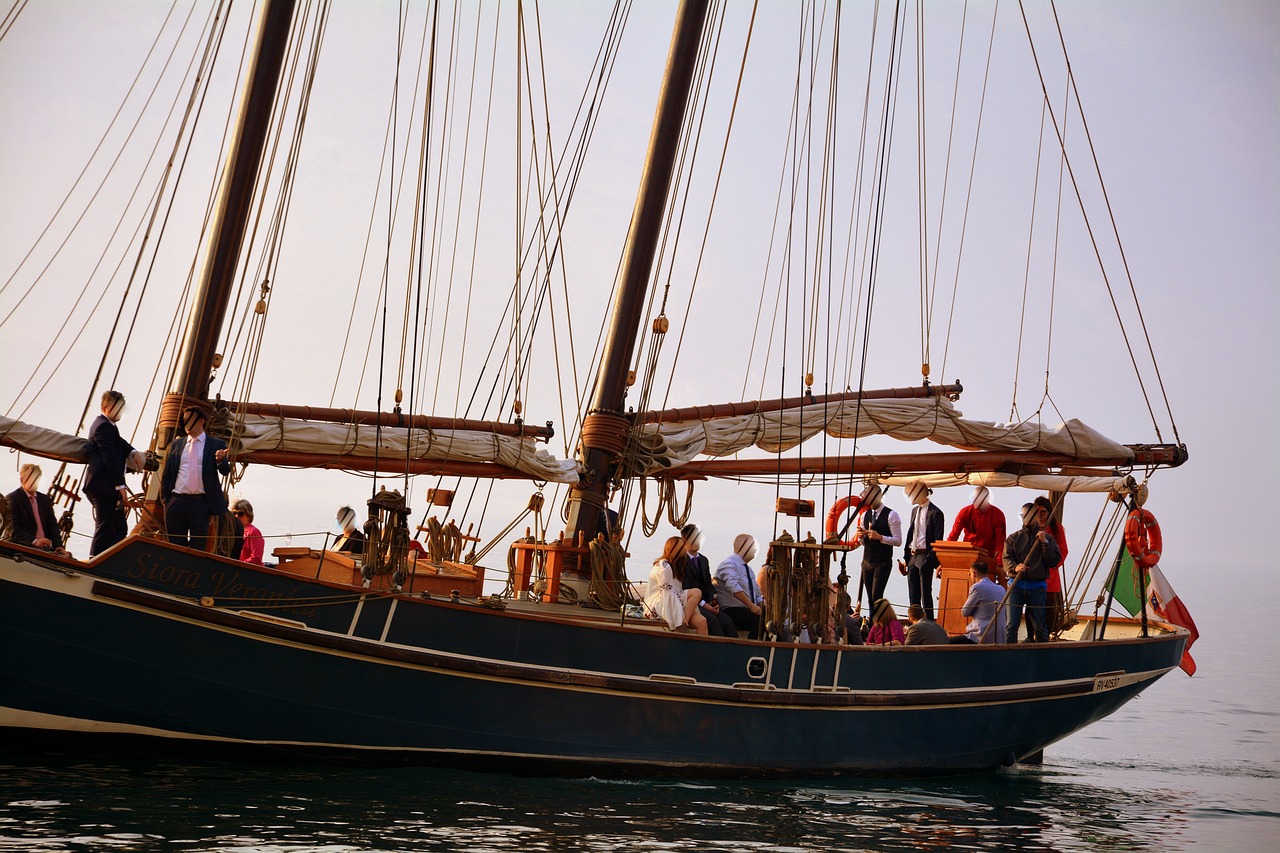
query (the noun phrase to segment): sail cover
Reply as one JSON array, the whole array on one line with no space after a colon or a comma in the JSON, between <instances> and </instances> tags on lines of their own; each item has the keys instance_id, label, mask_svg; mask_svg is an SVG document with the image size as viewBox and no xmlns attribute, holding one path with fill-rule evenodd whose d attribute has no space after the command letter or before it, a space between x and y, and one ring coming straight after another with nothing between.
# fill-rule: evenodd
<instances>
[{"instance_id":1,"label":"sail cover","mask_svg":"<svg viewBox=\"0 0 1280 853\"><path fill-rule=\"evenodd\" d=\"M70 435L3 416L0 416L0 444L18 449L20 451L44 458L70 463L88 463L88 445L85 438Z\"/></svg>"},{"instance_id":2,"label":"sail cover","mask_svg":"<svg viewBox=\"0 0 1280 853\"><path fill-rule=\"evenodd\" d=\"M523 472L534 479L550 482L576 484L578 480L577 461L558 459L532 438L508 436L477 430L407 429L324 422L293 418L246 415L237 431L237 439L233 444L238 456L260 451L280 451L371 458L377 456L416 460L445 460L495 463Z\"/></svg>"},{"instance_id":3,"label":"sail cover","mask_svg":"<svg viewBox=\"0 0 1280 853\"><path fill-rule=\"evenodd\" d=\"M1034 421L1009 424L966 419L947 398L851 400L842 403L700 421L685 421L648 425L642 428L640 465L647 474L659 474L663 469L685 465L699 455L726 456L753 446L772 453L784 451L823 431L835 438L858 438L881 434L905 441L926 439L961 449L995 451L1046 451L1078 458L1133 459L1133 451L1074 419L1052 428Z\"/></svg>"}]
</instances>

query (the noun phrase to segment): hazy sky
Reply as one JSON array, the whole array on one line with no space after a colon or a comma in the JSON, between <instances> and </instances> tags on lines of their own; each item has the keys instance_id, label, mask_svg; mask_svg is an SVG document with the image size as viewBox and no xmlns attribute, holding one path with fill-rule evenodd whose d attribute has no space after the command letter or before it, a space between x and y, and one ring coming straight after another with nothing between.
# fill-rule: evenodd
<instances>
[{"instance_id":1,"label":"hazy sky","mask_svg":"<svg viewBox=\"0 0 1280 853\"><path fill-rule=\"evenodd\" d=\"M1224 614L1236 600L1279 592L1273 558L1259 547L1278 503L1270 484L1280 472L1274 425L1280 412L1267 378L1277 366L1280 269L1280 7L1268 2L1062 2L1057 9L1117 225L1189 464L1154 478L1149 505L1164 525L1166 574L1192 610ZM103 173L102 156L42 242L35 243L100 138L170 7L159 2L32 2L0 42L0 277L0 412L73 431L134 258L112 249L90 277L114 218L123 210L141 161L122 160L84 224L31 288ZM796 393L806 351L794 316L784 345L773 305L760 303L780 286L778 229L771 231L795 72L796 5L764 3L742 89L773 111L741 108L692 306L685 308L749 7L734 3L724 34L699 171L679 249L668 312L685 339L668 393L664 361L657 396L682 406L740 399L750 359L748 397L778 395L785 351L788 395ZM337 3L321 63L254 399L328 405L366 242L394 63L394 3ZM1039 119L1038 85L1016 4L1000 3L973 202L962 220L974 111L994 4L970 3L956 150L950 167L931 343L934 381L960 379L968 389L958 405L970 417L1001 422L1010 415ZM1056 161L1042 168L1017 407L1024 418L1038 407L1044 383L1049 283L1057 266L1048 423L1076 416L1122 442L1155 441L1088 242L1066 204L1058 257L1051 252ZM566 287L575 294L573 337L580 385L622 244L670 29L671 3L637 3L579 185L563 247ZM506 298L514 265L511 162L494 144L479 218L504 238L440 256L438 279L433 332L422 344L432 371L419 385L445 414L477 384L473 374L501 326L477 321ZM868 387L918 384L921 349L912 82L896 105L895 153L867 376ZM117 384L136 404L123 423L145 445L154 413L140 409L192 260L207 179L180 203L144 309L133 334L142 355L125 362ZM254 471L241 484L267 534L331 529L334 507L366 497L368 482L340 475ZM547 2L541 10L554 139L561 145L607 16L604 4ZM707 551L719 559L737 532L772 535L774 489L702 484L692 516L707 532ZM961 3L928 3L926 10L928 108L949 108ZM557 368L547 348L534 361L525 411L531 421L555 420L559 456L571 406L546 380ZM854 164L864 84L853 72L840 92L840 170ZM26 392L31 367L69 314L67 341L101 295L102 304L60 369L46 363ZM375 405L377 385L371 372L356 396L357 359L347 354L335 405ZM522 484L501 489L484 522L489 533L501 529L531 489ZM1099 512L1094 498L1069 503L1066 526L1081 543ZM929 159L930 242L935 240L945 159L939 152ZM865 75L868 29L850 26L840 50ZM510 86L495 93L494 138L513 136ZM1052 49L1047 4L1028 3L1038 51ZM636 538L630 574L641 579L661 544ZM367 331L378 273L367 268L356 323ZM504 10L497 65L510 71L510 4ZM949 519L968 499L967 487L935 495ZM930 117L929 151L944 152L949 124ZM469 193L478 193L479 147L467 148ZM1087 190L1094 229L1110 229L1096 192ZM17 487L16 457L0 470L0 487ZM845 383L847 354L819 371ZM959 282L950 345L945 334L953 279ZM1011 518L1026 494L996 496ZM154 183L147 183L128 220L133 229ZM1114 253L1107 258L1115 286L1128 289ZM866 4L844 4L849 20L871 17ZM771 328L775 333L764 388L760 370ZM217 128L228 94L201 120ZM477 7L464 4L459 26L469 33ZM804 494L825 506L838 492L813 489ZM475 213L431 213L469 226ZM1076 148L1072 166L1093 168L1085 148ZM560 322L556 346L567 353L568 323ZM893 580L889 598L906 600L905 582ZM92 527L88 508L76 514L80 532ZM460 171L463 147L442 153ZM888 502L903 512L907 502L896 489ZM119 263L126 272L107 286L107 273ZM1132 313L1125 324L1142 345ZM85 281L96 282L72 310ZM807 273L791 269L795 289Z\"/></svg>"}]
</instances>

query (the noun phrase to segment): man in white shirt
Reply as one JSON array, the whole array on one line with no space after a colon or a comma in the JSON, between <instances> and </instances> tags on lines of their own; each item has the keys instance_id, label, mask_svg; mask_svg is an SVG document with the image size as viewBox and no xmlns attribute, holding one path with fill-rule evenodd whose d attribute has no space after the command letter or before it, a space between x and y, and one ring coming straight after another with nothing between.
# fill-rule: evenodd
<instances>
[{"instance_id":1,"label":"man in white shirt","mask_svg":"<svg viewBox=\"0 0 1280 853\"><path fill-rule=\"evenodd\" d=\"M205 433L205 413L197 406L189 406L182 412L182 425L187 435L173 441L168 451L162 481L161 497L165 505L165 520L167 535L171 543L198 550L206 550L210 517L227 512L227 504L220 485L219 474L225 475L230 471L226 443Z\"/></svg>"}]
</instances>

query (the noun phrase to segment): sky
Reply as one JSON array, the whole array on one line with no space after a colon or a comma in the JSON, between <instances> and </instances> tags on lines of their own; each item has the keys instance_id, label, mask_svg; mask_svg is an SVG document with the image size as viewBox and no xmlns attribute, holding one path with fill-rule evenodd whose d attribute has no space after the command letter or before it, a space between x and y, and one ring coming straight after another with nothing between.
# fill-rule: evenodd
<instances>
[{"instance_id":1,"label":"sky","mask_svg":"<svg viewBox=\"0 0 1280 853\"><path fill-rule=\"evenodd\" d=\"M1166 576L1200 620L1205 647L1227 640L1232 612L1280 592L1273 563L1258 542L1276 508L1278 405L1265 377L1280 364L1274 328L1280 316L1280 9L1268 2L1063 2L1056 7L1112 212L1109 217L1095 184L1081 188L1135 347L1143 351L1142 330L1126 299L1124 265L1106 236L1113 216L1188 464L1153 478L1150 503L1164 530ZM230 59L214 72L227 78L200 121L215 131L189 154L187 186L174 206L141 310L123 283L136 256L108 236L117 217L137 228L167 148L129 202L143 161L124 154L89 205L109 158L102 152L75 185L171 7L151 0L99 4L65 0L26 6L0 46L0 412L73 433L119 304L131 352L97 386L117 385L132 401L121 427L145 446L154 418L156 365L166 360L217 158L220 121L231 101ZM1057 162L1038 140L1041 96L1016 4L1000 3L970 203L962 214L993 3L970 3L956 122L948 123L961 3L925 3L929 238L938 257L930 348L933 381L963 381L960 409L974 419L1006 421L1015 406L1018 417L1079 418L1123 443L1157 441L1086 234L1070 203L1056 221ZM833 387L856 383L862 319L820 305L818 333L772 303L775 292L823 277L859 279L835 250L830 273L794 252L787 267L776 209L795 75L797 6L762 3L711 228L703 233L747 21L747 4L734 4L724 28L694 184L679 244L664 243L663 279L673 282L667 311L682 339L667 338L654 399L676 406L795 394L807 368ZM362 363L386 243L394 280L412 255L405 229L385 235L386 157L380 155L395 72L394 3L337 3L331 14L282 249L268 275L275 283L260 363L232 358L219 376L225 394L242 390L252 369L255 400L303 404L389 406L394 359L379 384L376 357ZM566 221L551 307L558 339L535 349L521 399L529 420L557 424L551 451L560 456L625 237L672 20L673 4L653 2L634 8ZM408 380L419 408L450 415L513 374L501 361L506 324L494 319L510 293L517 221L526 242L539 223L515 216L514 156L498 149L537 121L517 125L509 86L495 89L490 149L455 139L436 150L443 204L430 210L439 234L483 232L438 243L420 373ZM913 78L898 99L873 326L867 339L867 387L918 385L922 359ZM333 509L367 497L370 481L340 474L251 470L237 488L256 505L259 525L272 538L333 530ZM549 2L538 8L553 144L562 146L608 17L605 4ZM705 529L706 551L718 560L741 531L765 541L775 529L773 488L707 482L696 489L691 519ZM846 3L848 73L839 92L836 197L849 198L864 94L877 111L880 90L865 87L870 7ZM492 55L493 5L479 6L478 68L491 61L504 81L514 78L509 3ZM524 503L530 484L503 484L487 499L482 530L496 533ZM165 75L155 60L139 80L174 79L210 4L175 5L169 29L193 7L192 28ZM629 574L642 580L670 527L664 521L654 539L633 538ZM1098 518L1096 498L1071 498L1064 523L1079 542ZM1028 3L1040 58L1048 66L1051 6ZM401 104L411 102L418 31L410 26L402 63ZM1065 132L1082 185L1093 164L1074 121ZM142 112L135 138L149 151L163 109ZM136 92L102 151L112 153L138 111ZM962 487L935 494L949 521L970 494ZM79 342L33 367L51 338L68 342L83 323ZM231 329L240 329L257 294L245 291L232 312ZM17 488L18 456L0 462L0 488ZM1150 384L1163 441L1175 440L1156 385ZM819 218L811 214L791 240L816 245ZM453 510L465 523L479 523L483 495ZM1019 491L995 496L1010 519L1028 495ZM841 490L812 488L799 495L826 507ZM456 26L468 33L478 7L464 4ZM174 83L153 98L166 107L184 89ZM828 241L843 242L847 202ZM894 578L888 597L906 601L905 581ZM905 515L907 501L894 489L886 501ZM244 23L236 17L227 44L238 46ZM810 188L821 186L817 159L805 176ZM471 139L485 111L472 99ZM1058 109L1062 80L1046 72ZM92 528L88 512L77 512L78 532ZM413 482L411 499L437 483ZM466 71L447 83L464 92ZM403 149L391 174L406 174Z\"/></svg>"}]
</instances>

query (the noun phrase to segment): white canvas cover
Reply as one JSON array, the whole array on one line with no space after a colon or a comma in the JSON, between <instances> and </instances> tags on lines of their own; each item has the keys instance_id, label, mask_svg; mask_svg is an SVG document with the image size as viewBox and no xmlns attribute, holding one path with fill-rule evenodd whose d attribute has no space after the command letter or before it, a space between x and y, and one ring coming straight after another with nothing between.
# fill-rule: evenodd
<instances>
[{"instance_id":1,"label":"white canvas cover","mask_svg":"<svg viewBox=\"0 0 1280 853\"><path fill-rule=\"evenodd\" d=\"M911 398L857 401L702 421L686 421L643 426L642 450L646 474L690 463L697 455L726 456L754 446L771 453L787 450L822 431L833 437L848 438L884 435L905 441L927 439L959 449L997 451L1048 451L1080 458L1099 457L1132 459L1133 451L1074 419L1052 428L1036 422L1009 424L965 419L952 402L944 398Z\"/></svg>"},{"instance_id":2,"label":"white canvas cover","mask_svg":"<svg viewBox=\"0 0 1280 853\"><path fill-rule=\"evenodd\" d=\"M58 431L37 426L0 415L0 441L5 445L39 457L71 463L88 463L88 446L85 438L69 435Z\"/></svg>"},{"instance_id":3,"label":"white canvas cover","mask_svg":"<svg viewBox=\"0 0 1280 853\"><path fill-rule=\"evenodd\" d=\"M485 431L388 428L379 429L370 425L339 424L299 419L250 415L243 418L243 427L234 446L239 454L271 450L372 458L376 453L381 456L419 460L452 460L496 463L525 473L537 479L557 483L576 483L578 479L576 461L558 459L533 439L499 435Z\"/></svg>"}]
</instances>

